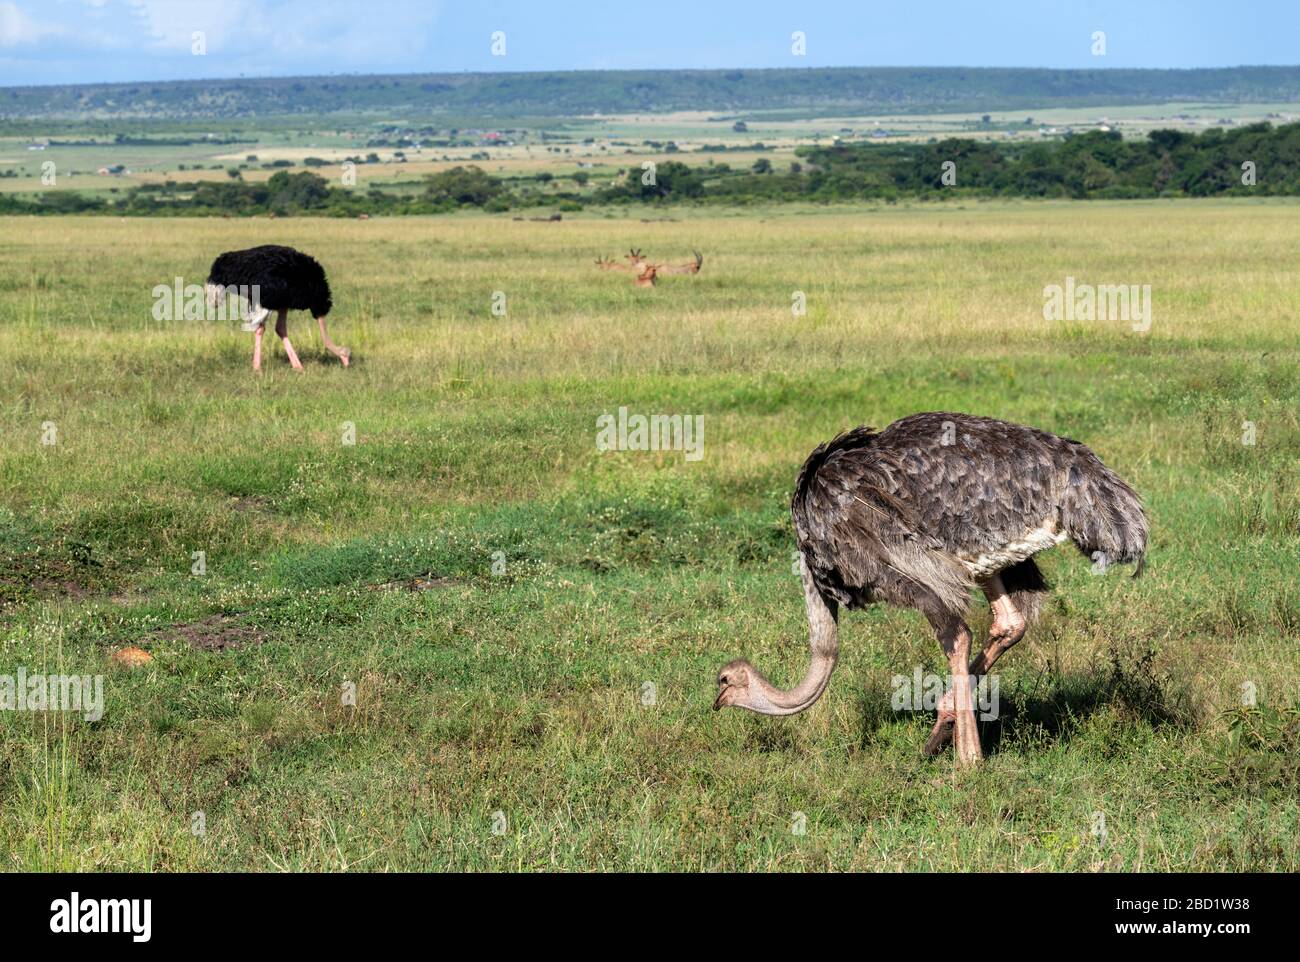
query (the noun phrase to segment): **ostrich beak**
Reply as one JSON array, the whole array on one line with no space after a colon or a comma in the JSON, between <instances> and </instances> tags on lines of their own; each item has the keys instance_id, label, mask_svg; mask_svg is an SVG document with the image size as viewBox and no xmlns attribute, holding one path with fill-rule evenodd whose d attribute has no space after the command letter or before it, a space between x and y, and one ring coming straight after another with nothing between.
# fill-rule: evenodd
<instances>
[{"instance_id":1,"label":"ostrich beak","mask_svg":"<svg viewBox=\"0 0 1300 962\"><path fill-rule=\"evenodd\" d=\"M728 703L724 701L724 697L727 693L729 689L724 683L721 687L711 709L716 711L728 704Z\"/></svg>"}]
</instances>

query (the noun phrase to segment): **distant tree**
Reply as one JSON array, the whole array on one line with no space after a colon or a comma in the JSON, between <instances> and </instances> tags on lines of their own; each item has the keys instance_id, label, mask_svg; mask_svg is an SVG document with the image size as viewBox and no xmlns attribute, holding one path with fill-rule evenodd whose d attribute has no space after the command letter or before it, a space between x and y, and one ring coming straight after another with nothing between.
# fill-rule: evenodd
<instances>
[{"instance_id":1,"label":"distant tree","mask_svg":"<svg viewBox=\"0 0 1300 962\"><path fill-rule=\"evenodd\" d=\"M1193 135L1180 131L1168 129L1153 130L1149 136L1149 141L1153 147L1161 151L1172 152L1189 141L1193 139Z\"/></svg>"},{"instance_id":2,"label":"distant tree","mask_svg":"<svg viewBox=\"0 0 1300 962\"><path fill-rule=\"evenodd\" d=\"M747 124L743 121L738 120L734 123L732 128L734 132L747 132L748 130Z\"/></svg>"},{"instance_id":3,"label":"distant tree","mask_svg":"<svg viewBox=\"0 0 1300 962\"><path fill-rule=\"evenodd\" d=\"M756 174L768 174L772 172L772 165L769 159L765 158L758 158L753 164L751 168L752 172Z\"/></svg>"},{"instance_id":4,"label":"distant tree","mask_svg":"<svg viewBox=\"0 0 1300 962\"><path fill-rule=\"evenodd\" d=\"M272 175L267 182L268 206L277 212L310 209L324 206L329 196L329 184L322 176L306 171L295 173L281 171Z\"/></svg>"},{"instance_id":5,"label":"distant tree","mask_svg":"<svg viewBox=\"0 0 1300 962\"><path fill-rule=\"evenodd\" d=\"M704 171L676 161L667 161L656 165L653 178L644 177L640 168L631 168L624 179L607 190L603 196L608 199L636 199L644 201L671 199L697 198L704 194Z\"/></svg>"},{"instance_id":6,"label":"distant tree","mask_svg":"<svg viewBox=\"0 0 1300 962\"><path fill-rule=\"evenodd\" d=\"M1155 174L1153 182L1153 188L1158 193L1163 192L1173 179L1176 169L1169 154L1165 153L1162 157Z\"/></svg>"},{"instance_id":7,"label":"distant tree","mask_svg":"<svg viewBox=\"0 0 1300 962\"><path fill-rule=\"evenodd\" d=\"M47 191L40 198L40 209L54 213L77 213L105 208L105 204L103 200L95 198L87 198L78 193L69 191Z\"/></svg>"},{"instance_id":8,"label":"distant tree","mask_svg":"<svg viewBox=\"0 0 1300 962\"><path fill-rule=\"evenodd\" d=\"M436 204L452 204L462 206L483 206L503 194L504 188L500 181L490 176L478 166L455 166L454 168L426 177L425 198Z\"/></svg>"}]
</instances>

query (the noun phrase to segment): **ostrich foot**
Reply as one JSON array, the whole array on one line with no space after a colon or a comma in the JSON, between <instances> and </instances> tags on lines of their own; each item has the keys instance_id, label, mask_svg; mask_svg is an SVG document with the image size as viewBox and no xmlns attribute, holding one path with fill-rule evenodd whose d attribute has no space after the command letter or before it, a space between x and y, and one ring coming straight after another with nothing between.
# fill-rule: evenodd
<instances>
[{"instance_id":1,"label":"ostrich foot","mask_svg":"<svg viewBox=\"0 0 1300 962\"><path fill-rule=\"evenodd\" d=\"M924 748L924 754L928 756L936 756L942 753L952 739L956 720L956 714L950 710L946 713L941 710L940 715Z\"/></svg>"},{"instance_id":2,"label":"ostrich foot","mask_svg":"<svg viewBox=\"0 0 1300 962\"><path fill-rule=\"evenodd\" d=\"M961 700L966 703L961 709L955 706L954 690L950 690L945 694L938 707L938 719L923 749L925 756L938 756L956 737L956 752L958 763L968 764L981 760L983 756L978 733L978 725L973 705L973 691L976 680L973 675L964 680L971 690L970 696Z\"/></svg>"},{"instance_id":3,"label":"ostrich foot","mask_svg":"<svg viewBox=\"0 0 1300 962\"><path fill-rule=\"evenodd\" d=\"M925 754L931 756L940 754L953 738L956 719L954 704L954 694L951 689L943 695L937 707L938 716L925 747ZM984 651L971 664L969 677L973 695L983 674L983 670L977 672L977 668L986 670Z\"/></svg>"},{"instance_id":4,"label":"ostrich foot","mask_svg":"<svg viewBox=\"0 0 1300 962\"><path fill-rule=\"evenodd\" d=\"M293 369L302 371L303 367L288 338L283 336L282 342L289 360Z\"/></svg>"},{"instance_id":5,"label":"ostrich foot","mask_svg":"<svg viewBox=\"0 0 1300 962\"><path fill-rule=\"evenodd\" d=\"M351 353L349 349L336 345L328 336L326 324L324 315L316 317L323 343L327 349L339 359L345 368L349 366Z\"/></svg>"}]
</instances>

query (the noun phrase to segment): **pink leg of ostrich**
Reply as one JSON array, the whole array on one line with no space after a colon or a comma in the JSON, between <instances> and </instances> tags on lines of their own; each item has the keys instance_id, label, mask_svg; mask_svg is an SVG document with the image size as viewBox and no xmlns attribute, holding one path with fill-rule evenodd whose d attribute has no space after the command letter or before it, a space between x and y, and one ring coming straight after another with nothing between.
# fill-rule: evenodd
<instances>
[{"instance_id":1,"label":"pink leg of ostrich","mask_svg":"<svg viewBox=\"0 0 1300 962\"><path fill-rule=\"evenodd\" d=\"M276 333L281 339L287 355L293 369L301 371L303 367L291 344L287 334L287 310L282 309L277 312Z\"/></svg>"},{"instance_id":2,"label":"pink leg of ostrich","mask_svg":"<svg viewBox=\"0 0 1300 962\"><path fill-rule=\"evenodd\" d=\"M954 699L953 711L955 726L955 744L958 763L965 768L983 759L974 711L972 678L968 666L972 641L969 629L962 621L955 619L941 628L939 638L949 665Z\"/></svg>"},{"instance_id":3,"label":"pink leg of ostrich","mask_svg":"<svg viewBox=\"0 0 1300 962\"><path fill-rule=\"evenodd\" d=\"M999 575L994 575L981 584L994 616L984 648L970 663L968 673L977 681L981 676L986 675L1003 653L1015 645L1026 633L1026 621L1009 596ZM953 698L951 692L943 697L938 708L938 718L925 747L926 754L935 755L944 749L952 737L954 723Z\"/></svg>"},{"instance_id":4,"label":"pink leg of ostrich","mask_svg":"<svg viewBox=\"0 0 1300 962\"><path fill-rule=\"evenodd\" d=\"M252 367L255 372L259 372L261 368L262 341L265 326L264 323L255 328L255 344Z\"/></svg>"},{"instance_id":5,"label":"pink leg of ostrich","mask_svg":"<svg viewBox=\"0 0 1300 962\"><path fill-rule=\"evenodd\" d=\"M324 315L316 318L318 323L323 342L327 349L340 359L344 367L348 367L350 362L350 350L339 346L332 342L327 333Z\"/></svg>"}]
</instances>

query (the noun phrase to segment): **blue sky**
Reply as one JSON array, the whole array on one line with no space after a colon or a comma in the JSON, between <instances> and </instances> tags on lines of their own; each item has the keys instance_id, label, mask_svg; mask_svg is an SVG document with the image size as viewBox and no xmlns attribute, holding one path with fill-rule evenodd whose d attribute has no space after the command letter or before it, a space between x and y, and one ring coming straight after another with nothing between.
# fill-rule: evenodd
<instances>
[{"instance_id":1,"label":"blue sky","mask_svg":"<svg viewBox=\"0 0 1300 962\"><path fill-rule=\"evenodd\" d=\"M850 0L828 2L673 0L344 0L0 0L0 85L343 73L687 67L695 68L866 65L1108 67L1195 67L1300 63L1300 0L1249 0L1234 4L1196 0ZM1106 33L1106 56L1091 55L1092 33ZM806 35L806 56L791 55L791 33ZM505 56L492 55L492 32L505 32ZM193 54L194 32L203 31L207 53Z\"/></svg>"}]
</instances>

